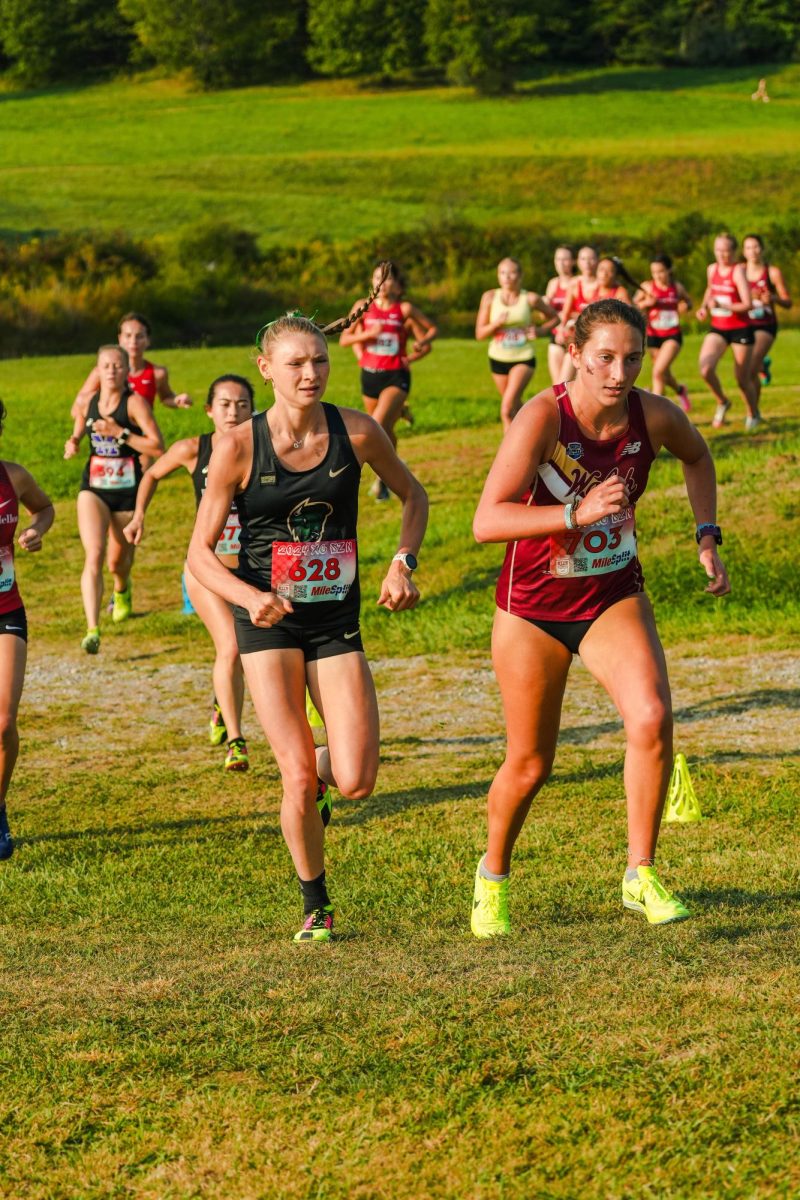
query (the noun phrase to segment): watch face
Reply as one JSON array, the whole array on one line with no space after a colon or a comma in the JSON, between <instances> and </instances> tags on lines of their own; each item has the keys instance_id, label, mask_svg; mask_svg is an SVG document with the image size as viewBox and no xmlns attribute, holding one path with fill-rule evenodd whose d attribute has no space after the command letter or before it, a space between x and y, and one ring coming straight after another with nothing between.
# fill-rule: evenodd
<instances>
[{"instance_id":1,"label":"watch face","mask_svg":"<svg viewBox=\"0 0 800 1200\"><path fill-rule=\"evenodd\" d=\"M418 563L416 557L412 554L407 552L405 555L405 561L406 565L409 570L413 571L417 569Z\"/></svg>"}]
</instances>

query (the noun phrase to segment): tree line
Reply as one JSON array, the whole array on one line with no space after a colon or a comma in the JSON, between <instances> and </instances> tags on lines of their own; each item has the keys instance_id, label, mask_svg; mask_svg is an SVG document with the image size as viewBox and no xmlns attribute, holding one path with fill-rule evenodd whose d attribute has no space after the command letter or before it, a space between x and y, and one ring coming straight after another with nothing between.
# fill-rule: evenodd
<instances>
[{"instance_id":1,"label":"tree line","mask_svg":"<svg viewBox=\"0 0 800 1200\"><path fill-rule=\"evenodd\" d=\"M642 65L738 65L792 60L800 54L800 9L795 0L637 0L574 0L558 6L550 0L319 0L129 0L0 0L0 72L21 86L38 86L152 69L189 73L197 87L211 89L268 84L312 77L367 77L380 84L444 81L492 93L507 90L533 70L557 63L577 66Z\"/></svg>"}]
</instances>

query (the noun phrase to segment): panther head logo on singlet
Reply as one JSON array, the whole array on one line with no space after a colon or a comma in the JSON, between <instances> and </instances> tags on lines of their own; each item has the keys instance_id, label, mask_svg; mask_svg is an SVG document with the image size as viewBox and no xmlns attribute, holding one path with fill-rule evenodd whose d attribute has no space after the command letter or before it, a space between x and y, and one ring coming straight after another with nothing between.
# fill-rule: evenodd
<instances>
[{"instance_id":1,"label":"panther head logo on singlet","mask_svg":"<svg viewBox=\"0 0 800 1200\"><path fill-rule=\"evenodd\" d=\"M287 518L287 526L294 542L318 542L322 541L326 523L328 518L333 512L333 506L324 501L316 501L308 497L292 509Z\"/></svg>"}]
</instances>

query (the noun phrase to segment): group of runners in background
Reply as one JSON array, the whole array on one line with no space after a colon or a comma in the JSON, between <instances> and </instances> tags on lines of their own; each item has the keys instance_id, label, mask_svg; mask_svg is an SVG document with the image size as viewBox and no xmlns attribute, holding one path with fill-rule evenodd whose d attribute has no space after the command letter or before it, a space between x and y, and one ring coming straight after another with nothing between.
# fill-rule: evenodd
<instances>
[{"instance_id":1,"label":"group of runners in background","mask_svg":"<svg viewBox=\"0 0 800 1200\"><path fill-rule=\"evenodd\" d=\"M584 244L575 255L571 246L560 245L554 253L555 273L542 294L523 289L521 262L507 257L498 264L498 287L483 293L474 330L477 339L489 339L489 367L501 401L500 418L506 430L520 407L536 366L536 339L548 340L547 362L552 384L572 381L576 370L568 352L578 315L590 304L602 299L619 299L645 313L647 350L652 360L653 391L664 396L669 388L685 412L691 407L687 387L676 378L672 368L682 348L681 318L692 309L692 300L685 286L674 276L672 259L666 254L655 255L650 264L650 279L637 282L616 256L599 256L595 248ZM736 382L745 405L745 430L754 431L761 422L760 401L762 382L769 381L769 353L778 333L776 309L792 307L782 270L766 261L762 237L754 233L745 236L740 259L736 239L725 231L714 240L714 262L707 267L707 285L695 316L701 321L710 320L710 329L702 342L698 370L717 403L712 423L716 429L725 424L731 403L720 382L715 368L729 346L733 356Z\"/></svg>"},{"instance_id":2,"label":"group of runners in background","mask_svg":"<svg viewBox=\"0 0 800 1200\"><path fill-rule=\"evenodd\" d=\"M270 321L257 335L257 369L275 397L265 412L254 413L254 388L242 375L224 374L211 383L205 405L213 430L164 447L153 404L189 407L190 397L172 392L166 370L145 359L150 333L146 318L131 312L120 321L118 344L105 345L75 402L64 458L75 457L85 436L90 444L78 499L78 526L86 557L80 586L88 629L80 645L89 654L99 653L103 558L114 579L111 620L124 621L132 614L131 565L158 482L181 467L192 477L198 513L185 567L186 589L215 646L210 741L227 745L226 769L247 770L248 756L241 725L245 679L282 778L281 826L300 881L305 913L297 941L327 941L334 927L324 868L324 833L331 814L331 788L355 800L370 795L378 770L378 709L360 635L357 510L361 468L372 467L376 500L398 495L403 509L396 553L388 564L377 602L393 613L414 607L420 596L413 578L429 512L425 491L396 453L395 422L409 413L410 365L430 353L438 328L408 299L399 267L385 262L374 269L369 292L344 318L324 328L297 312ZM507 898L511 854L533 797L547 778L555 752L563 693L572 656L578 652L614 701L626 727L629 848L622 903L656 925L686 918L688 911L654 874L655 845L672 761L670 686L636 551L635 510L656 452L663 445L683 463L700 561L715 597L730 590L719 554L714 468L707 446L685 416L691 401L672 370L681 346L680 318L693 304L665 254L653 258L650 279L636 283L617 259L560 245L555 254L555 274L541 294L523 290L520 262L508 257L498 265L498 286L481 297L475 336L489 340L489 360L506 434L477 509L475 537L508 544L498 592L492 654L506 713L509 748L489 795L489 844L476 873L471 927L478 938L510 932ZM729 406L714 369L730 344L750 430L759 422L757 377L776 335L775 308L791 303L781 272L765 262L761 238L746 237L742 264L731 235L719 235L698 317L712 319L699 356L701 371L717 402L714 425L723 424ZM11 508L0 528L0 632L15 633L24 649L24 614L12 570L18 500L34 515L17 544L36 551L54 516L50 501L23 469L7 463L0 471L0 489ZM0 654L9 647L0 779L0 858L13 852L4 801L16 753L16 714L24 671L24 651L0 636ZM330 367L326 339L333 334L354 350L361 369L362 411L323 403ZM551 383L517 416L535 368L534 342L546 337ZM316 747L306 715L306 688L325 723L327 745ZM633 386L648 353L653 363L653 392Z\"/></svg>"}]
</instances>

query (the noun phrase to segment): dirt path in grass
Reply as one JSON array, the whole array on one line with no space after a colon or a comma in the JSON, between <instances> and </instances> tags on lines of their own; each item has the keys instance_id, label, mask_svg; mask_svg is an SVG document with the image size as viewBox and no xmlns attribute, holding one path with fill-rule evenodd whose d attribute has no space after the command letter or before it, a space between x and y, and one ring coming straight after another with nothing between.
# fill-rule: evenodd
<instances>
[{"instance_id":1,"label":"dirt path in grass","mask_svg":"<svg viewBox=\"0 0 800 1200\"><path fill-rule=\"evenodd\" d=\"M205 727L210 705L210 666L189 665L149 654L137 659L117 658L111 645L99 658L70 661L53 653L32 653L23 700L22 725L50 731L48 756L61 765L108 744L112 725L116 742L136 743L160 730L175 743L174 752L188 754ZM800 655L782 651L715 657L668 651L676 721L676 748L690 755L717 761L769 764L777 760L800 757ZM471 757L501 756L503 747L502 711L493 674L486 660L419 657L373 662L381 708L384 748L413 745L416 757L438 758L444 753L457 753L467 766ZM564 706L561 740L562 754L570 747L608 751L622 746L619 722L606 695L577 659L573 666ZM120 696L137 718L122 728ZM245 724L252 732L258 727L248 701Z\"/></svg>"}]
</instances>

